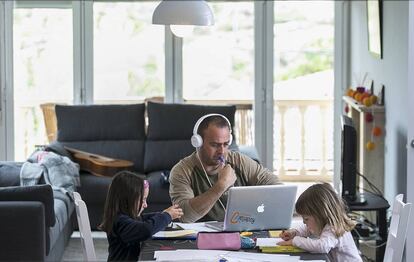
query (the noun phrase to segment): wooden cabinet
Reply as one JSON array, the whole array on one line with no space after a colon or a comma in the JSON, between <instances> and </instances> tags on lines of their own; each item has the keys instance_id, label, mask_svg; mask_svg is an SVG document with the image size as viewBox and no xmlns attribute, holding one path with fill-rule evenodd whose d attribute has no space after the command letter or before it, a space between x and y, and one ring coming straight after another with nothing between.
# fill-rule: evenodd
<instances>
[{"instance_id":1,"label":"wooden cabinet","mask_svg":"<svg viewBox=\"0 0 414 262\"><path fill-rule=\"evenodd\" d=\"M386 133L385 126L385 110L384 106L374 105L370 107L366 107L352 98L345 96L343 98L346 105L348 105L349 110L347 115L352 118L357 132L357 171L364 176L378 188L382 193L384 190L384 137ZM372 136L372 130L374 126L380 127L383 133L379 136ZM369 191L373 191L367 183L359 178L359 185ZM371 151L367 150L366 143L371 140L376 144L375 149ZM366 116L370 112L374 117L373 122L366 122Z\"/></svg>"}]
</instances>

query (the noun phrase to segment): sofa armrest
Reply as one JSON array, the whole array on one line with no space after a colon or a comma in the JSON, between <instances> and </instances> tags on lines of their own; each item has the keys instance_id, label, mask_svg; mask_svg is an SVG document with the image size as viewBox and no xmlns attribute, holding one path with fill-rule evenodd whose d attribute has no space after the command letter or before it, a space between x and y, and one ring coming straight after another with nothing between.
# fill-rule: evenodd
<instances>
[{"instance_id":1,"label":"sofa armrest","mask_svg":"<svg viewBox=\"0 0 414 262\"><path fill-rule=\"evenodd\" d=\"M44 218L43 222L47 227L51 227L55 225L56 219L54 209L54 200L52 187L49 185L34 185L35 186L0 187L0 201L38 201L44 205Z\"/></svg>"},{"instance_id":2,"label":"sofa armrest","mask_svg":"<svg viewBox=\"0 0 414 262\"><path fill-rule=\"evenodd\" d=\"M257 150L255 146L253 146L239 145L239 151L245 155L249 156L251 158L256 161L256 162L260 164L260 158Z\"/></svg>"},{"instance_id":3,"label":"sofa armrest","mask_svg":"<svg viewBox=\"0 0 414 262\"><path fill-rule=\"evenodd\" d=\"M20 171L23 164L22 162L2 161L0 161L0 187L13 186L19 186L20 184Z\"/></svg>"},{"instance_id":4,"label":"sofa armrest","mask_svg":"<svg viewBox=\"0 0 414 262\"><path fill-rule=\"evenodd\" d=\"M18 260L29 261L44 261L46 250L45 222L45 211L44 206L41 202L35 201L0 201L0 245L1 249L0 256L0 261L14 261Z\"/></svg>"}]
</instances>

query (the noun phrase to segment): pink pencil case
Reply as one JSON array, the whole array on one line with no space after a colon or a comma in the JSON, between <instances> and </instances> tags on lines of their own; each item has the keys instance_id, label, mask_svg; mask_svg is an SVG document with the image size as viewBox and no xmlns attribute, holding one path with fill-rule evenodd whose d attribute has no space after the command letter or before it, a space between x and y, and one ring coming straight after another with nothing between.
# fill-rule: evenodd
<instances>
[{"instance_id":1,"label":"pink pencil case","mask_svg":"<svg viewBox=\"0 0 414 262\"><path fill-rule=\"evenodd\" d=\"M239 232L201 232L197 234L197 239L196 241L198 249L206 249L227 250L239 250L241 247L241 238Z\"/></svg>"}]
</instances>

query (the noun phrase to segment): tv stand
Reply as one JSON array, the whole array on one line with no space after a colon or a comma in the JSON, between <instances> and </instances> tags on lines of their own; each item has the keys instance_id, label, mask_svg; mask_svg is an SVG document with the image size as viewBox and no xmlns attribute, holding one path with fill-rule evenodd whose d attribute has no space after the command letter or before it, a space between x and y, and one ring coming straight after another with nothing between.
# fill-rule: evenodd
<instances>
[{"instance_id":1,"label":"tv stand","mask_svg":"<svg viewBox=\"0 0 414 262\"><path fill-rule=\"evenodd\" d=\"M343 197L346 202L349 205L347 206L356 205L366 205L367 203L367 201L363 194L357 193L356 196L352 197Z\"/></svg>"},{"instance_id":2,"label":"tv stand","mask_svg":"<svg viewBox=\"0 0 414 262\"><path fill-rule=\"evenodd\" d=\"M378 231L379 236L376 240L376 245L377 247L375 251L375 261L383 261L386 245L388 233L387 230L388 226L387 225L387 218L386 214L389 207L388 202L383 198L377 195L367 192L363 193L363 197L366 201L366 204L349 204L350 211L375 211L376 215L376 224Z\"/></svg>"}]
</instances>

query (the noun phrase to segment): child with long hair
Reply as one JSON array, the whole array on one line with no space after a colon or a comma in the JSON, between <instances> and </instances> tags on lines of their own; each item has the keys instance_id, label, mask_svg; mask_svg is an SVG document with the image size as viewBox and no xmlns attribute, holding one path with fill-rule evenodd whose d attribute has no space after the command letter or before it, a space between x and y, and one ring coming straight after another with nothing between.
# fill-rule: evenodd
<instances>
[{"instance_id":1,"label":"child with long hair","mask_svg":"<svg viewBox=\"0 0 414 262\"><path fill-rule=\"evenodd\" d=\"M147 206L146 200L149 193L149 186L148 181L143 179L133 172L126 171L122 171L114 176L107 195L104 211L103 221L99 228L106 232L109 245L108 249L109 253L108 257L108 261L137 261L139 257L141 241L147 240L155 233L166 228L171 221L182 216L184 211L175 204L162 212L140 215Z\"/></svg>"},{"instance_id":2,"label":"child with long hair","mask_svg":"<svg viewBox=\"0 0 414 262\"><path fill-rule=\"evenodd\" d=\"M332 186L327 183L313 185L303 192L298 199L295 206L296 212L303 217L304 225L294 229L290 229L282 232L280 236L284 241L277 244L282 245L292 245L310 252L321 253L327 253L331 261L336 261L340 262L349 261L362 261L350 231L354 228L355 224L346 214L346 208L342 198L338 197Z\"/></svg>"}]
</instances>

